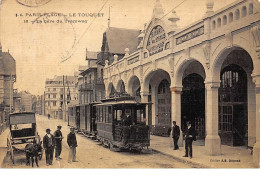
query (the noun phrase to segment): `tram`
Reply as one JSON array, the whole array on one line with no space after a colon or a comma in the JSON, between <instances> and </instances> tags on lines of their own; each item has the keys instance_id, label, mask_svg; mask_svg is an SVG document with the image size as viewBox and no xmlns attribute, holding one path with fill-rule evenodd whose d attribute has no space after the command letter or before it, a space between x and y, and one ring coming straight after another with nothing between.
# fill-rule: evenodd
<instances>
[{"instance_id":1,"label":"tram","mask_svg":"<svg viewBox=\"0 0 260 181\"><path fill-rule=\"evenodd\" d=\"M97 138L102 144L107 145L110 149L113 148L125 149L134 150L141 150L146 147L150 146L150 135L149 126L146 125L146 109L147 103L138 103L135 99L135 97L129 96L124 96L122 97L110 98L102 101L102 103L94 105L96 109Z\"/></svg>"},{"instance_id":2,"label":"tram","mask_svg":"<svg viewBox=\"0 0 260 181\"><path fill-rule=\"evenodd\" d=\"M87 135L90 135L95 136L96 134L95 112L95 110L94 103L89 103L91 104L85 104L73 106L68 107L68 114L69 124L72 128L73 126L77 131Z\"/></svg>"}]
</instances>

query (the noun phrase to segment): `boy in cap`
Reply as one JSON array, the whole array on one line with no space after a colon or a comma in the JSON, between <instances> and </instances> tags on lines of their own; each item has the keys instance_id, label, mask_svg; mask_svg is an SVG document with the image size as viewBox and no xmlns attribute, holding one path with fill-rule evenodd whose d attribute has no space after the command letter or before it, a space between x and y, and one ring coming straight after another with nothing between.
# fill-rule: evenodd
<instances>
[{"instance_id":1,"label":"boy in cap","mask_svg":"<svg viewBox=\"0 0 260 181\"><path fill-rule=\"evenodd\" d=\"M57 130L54 132L55 144L55 156L56 160L58 160L62 159L60 156L62 149L62 140L63 138L61 130L62 126L58 125L60 126L57 126Z\"/></svg>"},{"instance_id":2,"label":"boy in cap","mask_svg":"<svg viewBox=\"0 0 260 181\"><path fill-rule=\"evenodd\" d=\"M54 146L54 141L55 143L54 137L51 133L50 135L51 130L49 128L47 129L46 130L46 134L43 138L43 146L45 150L46 159L46 163L47 167L48 165L52 165L53 158Z\"/></svg>"}]
</instances>

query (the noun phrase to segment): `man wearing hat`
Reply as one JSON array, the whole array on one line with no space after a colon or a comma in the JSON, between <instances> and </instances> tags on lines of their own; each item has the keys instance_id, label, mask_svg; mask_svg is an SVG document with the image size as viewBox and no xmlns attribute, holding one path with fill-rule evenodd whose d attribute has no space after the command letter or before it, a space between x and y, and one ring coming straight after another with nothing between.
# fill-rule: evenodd
<instances>
[{"instance_id":1,"label":"man wearing hat","mask_svg":"<svg viewBox=\"0 0 260 181\"><path fill-rule=\"evenodd\" d=\"M50 128L46 129L46 134L43 138L43 146L45 150L46 160L46 165L49 166L47 165L52 165L53 158L54 146L55 142L54 137L51 133L50 135L51 130L49 129Z\"/></svg>"},{"instance_id":2,"label":"man wearing hat","mask_svg":"<svg viewBox=\"0 0 260 181\"><path fill-rule=\"evenodd\" d=\"M173 121L172 136L174 144L174 148L172 149L177 150L179 149L178 145L178 141L180 136L180 129L178 125L177 126L176 121Z\"/></svg>"},{"instance_id":3,"label":"man wearing hat","mask_svg":"<svg viewBox=\"0 0 260 181\"><path fill-rule=\"evenodd\" d=\"M71 161L74 162L76 162L76 147L78 146L77 143L75 131L73 127L70 127L70 132L67 137L67 141L69 148L69 155L68 162L71 163Z\"/></svg>"},{"instance_id":4,"label":"man wearing hat","mask_svg":"<svg viewBox=\"0 0 260 181\"><path fill-rule=\"evenodd\" d=\"M57 130L54 132L55 144L55 156L56 160L60 160L61 159L60 155L62 150L62 140L63 138L61 130L62 126L58 125L60 126L57 126Z\"/></svg>"},{"instance_id":5,"label":"man wearing hat","mask_svg":"<svg viewBox=\"0 0 260 181\"><path fill-rule=\"evenodd\" d=\"M190 156L188 157L192 158L192 142L195 141L196 141L196 132L194 128L192 127L191 122L188 121L187 123L187 127L185 131L184 131L185 147L185 155L182 157L186 157Z\"/></svg>"}]
</instances>

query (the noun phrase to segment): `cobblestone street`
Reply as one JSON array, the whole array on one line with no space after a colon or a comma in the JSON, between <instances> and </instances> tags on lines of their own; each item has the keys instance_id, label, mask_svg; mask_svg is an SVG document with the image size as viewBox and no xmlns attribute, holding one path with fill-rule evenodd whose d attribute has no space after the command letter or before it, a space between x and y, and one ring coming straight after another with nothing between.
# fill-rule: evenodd
<instances>
[{"instance_id":1,"label":"cobblestone street","mask_svg":"<svg viewBox=\"0 0 260 181\"><path fill-rule=\"evenodd\" d=\"M61 157L64 158L60 161L54 160L53 165L51 166L46 166L45 161L45 153L41 161L39 161L39 168L193 168L198 166L181 162L170 157L164 155L152 150L143 150L141 153L137 152L131 152L127 151L115 152L109 150L108 148L104 147L98 142L89 139L77 133L78 146L77 151L77 158L78 162L71 163L71 164L67 162L68 154L68 147L66 141L66 137L69 131L68 127L65 122L58 120L52 119L48 120L47 117L37 116L37 129L42 139L45 134L45 129L50 127L52 131L52 134L55 130L57 125L63 125L62 130L64 137ZM15 164L13 165L8 154L4 157L2 168L31 168L26 165L25 153L15 153ZM1 152L7 150L1 149ZM1 140L2 142L7 140Z\"/></svg>"}]
</instances>

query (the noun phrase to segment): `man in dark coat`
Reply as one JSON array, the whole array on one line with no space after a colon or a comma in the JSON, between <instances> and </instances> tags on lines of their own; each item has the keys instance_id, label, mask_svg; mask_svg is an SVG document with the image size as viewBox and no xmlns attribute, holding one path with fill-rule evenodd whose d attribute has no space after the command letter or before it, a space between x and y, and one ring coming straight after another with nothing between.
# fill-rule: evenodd
<instances>
[{"instance_id":1,"label":"man in dark coat","mask_svg":"<svg viewBox=\"0 0 260 181\"><path fill-rule=\"evenodd\" d=\"M193 140L196 140L196 133L194 128L192 127L190 122L187 122L187 127L184 133L185 145L185 153L184 157L188 157L188 155L191 159L192 157L192 144Z\"/></svg>"},{"instance_id":2,"label":"man in dark coat","mask_svg":"<svg viewBox=\"0 0 260 181\"><path fill-rule=\"evenodd\" d=\"M43 146L45 150L46 160L46 165L49 166L47 165L52 165L53 157L54 148L55 140L53 135L49 133L52 131L48 128L47 130L46 128L46 133L47 133L43 138Z\"/></svg>"},{"instance_id":3,"label":"man in dark coat","mask_svg":"<svg viewBox=\"0 0 260 181\"><path fill-rule=\"evenodd\" d=\"M176 125L176 121L173 121L172 136L174 144L174 150L178 150L179 149L178 145L178 141L180 136L180 129L178 125Z\"/></svg>"},{"instance_id":4,"label":"man in dark coat","mask_svg":"<svg viewBox=\"0 0 260 181\"><path fill-rule=\"evenodd\" d=\"M69 148L69 156L68 161L69 163L74 162L76 162L76 147L78 146L77 144L76 135L74 131L74 129L72 126L70 129L70 132L67 137L67 141Z\"/></svg>"},{"instance_id":5,"label":"man in dark coat","mask_svg":"<svg viewBox=\"0 0 260 181\"><path fill-rule=\"evenodd\" d=\"M57 130L54 132L55 144L55 156L56 160L58 160L62 159L60 156L62 149L62 140L63 138L61 130L62 126L57 126Z\"/></svg>"}]
</instances>

